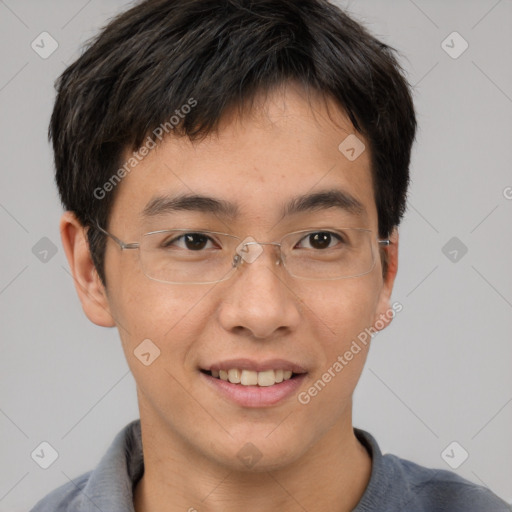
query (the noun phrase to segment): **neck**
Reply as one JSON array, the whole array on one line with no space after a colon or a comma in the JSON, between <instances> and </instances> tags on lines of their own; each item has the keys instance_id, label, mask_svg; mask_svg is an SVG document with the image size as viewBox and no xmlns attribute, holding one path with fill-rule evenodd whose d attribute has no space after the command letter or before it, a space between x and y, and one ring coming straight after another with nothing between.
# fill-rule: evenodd
<instances>
[{"instance_id":1,"label":"neck","mask_svg":"<svg viewBox=\"0 0 512 512\"><path fill-rule=\"evenodd\" d=\"M144 457L144 475L134 489L134 504L136 512L172 512L176 511L223 512L239 511L254 512L262 510L288 512L299 510L322 510L326 512L335 512L351 511L358 503L369 481L371 472L371 459L367 451L356 438L351 423L351 417L332 428L299 459L288 465L271 471L253 471L241 472L218 464L193 450L192 446L186 446L157 421L145 422L141 411L141 422Z\"/></svg>"}]
</instances>

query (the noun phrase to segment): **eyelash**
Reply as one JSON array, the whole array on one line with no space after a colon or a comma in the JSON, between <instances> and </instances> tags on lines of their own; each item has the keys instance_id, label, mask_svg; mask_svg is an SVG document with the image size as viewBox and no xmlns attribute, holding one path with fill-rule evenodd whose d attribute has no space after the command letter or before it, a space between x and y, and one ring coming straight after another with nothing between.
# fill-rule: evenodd
<instances>
[{"instance_id":1,"label":"eyelash","mask_svg":"<svg viewBox=\"0 0 512 512\"><path fill-rule=\"evenodd\" d=\"M216 243L208 234L201 232L189 232L169 240L164 240L161 245L163 248L167 248L174 244L180 240L185 240L185 237L192 235L197 235L206 237L209 242ZM336 239L341 243L346 243L342 236L340 234L329 231L323 231L312 231L305 234L297 243L297 245L303 241L316 234L326 234ZM332 248L330 245L328 248Z\"/></svg>"}]
</instances>

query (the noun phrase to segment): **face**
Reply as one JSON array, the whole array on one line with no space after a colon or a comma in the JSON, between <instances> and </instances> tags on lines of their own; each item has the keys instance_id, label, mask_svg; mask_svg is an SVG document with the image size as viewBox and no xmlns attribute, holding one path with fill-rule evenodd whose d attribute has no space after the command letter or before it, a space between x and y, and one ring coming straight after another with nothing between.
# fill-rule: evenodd
<instances>
[{"instance_id":1,"label":"face","mask_svg":"<svg viewBox=\"0 0 512 512\"><path fill-rule=\"evenodd\" d=\"M308 102L299 90L290 86L259 101L248 116L227 115L216 133L195 144L184 138L168 138L146 156L119 185L107 230L126 242L138 242L147 231L182 228L230 233L244 239L249 236L261 242L273 242L294 231L335 227L363 228L372 230L376 264L367 275L339 280L308 280L292 277L278 260L275 246L262 245L263 251L252 263L242 263L229 279L215 284L168 284L149 279L142 270L138 250L122 250L110 239L107 244L105 264L107 283L104 306L100 313L83 297L84 309L92 320L106 326L112 317L118 326L126 358L136 381L142 422L151 423L174 445L231 468L244 468L239 453L249 441L263 454L257 470L283 467L305 456L333 430L340 432L351 427L351 398L364 364L369 344L358 343L359 351L352 345L359 335L389 312L389 298L394 277L395 243L388 250L391 263L387 277L383 277L381 256L376 240L378 223L371 176L369 148L351 162L337 147L354 130L348 119L331 103L328 113L322 100ZM293 378L270 386L247 387L215 379L216 370L292 370ZM155 198L171 199L184 194L202 196L232 204L229 212L164 207L148 216L142 213ZM282 215L284 207L296 198L334 190L357 201L362 207L358 212L339 203L322 203ZM161 354L147 366L134 354L143 340L149 339Z\"/></svg>"}]
</instances>

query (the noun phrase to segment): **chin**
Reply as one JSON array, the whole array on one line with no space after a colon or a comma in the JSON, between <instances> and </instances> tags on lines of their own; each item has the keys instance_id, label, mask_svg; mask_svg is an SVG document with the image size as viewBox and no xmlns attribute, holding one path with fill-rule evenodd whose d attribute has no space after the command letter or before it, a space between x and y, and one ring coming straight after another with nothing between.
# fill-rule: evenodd
<instances>
[{"instance_id":1,"label":"chin","mask_svg":"<svg viewBox=\"0 0 512 512\"><path fill-rule=\"evenodd\" d=\"M256 432L253 427L247 435L239 434L221 443L215 443L215 451L211 457L220 464L238 472L257 473L279 470L288 466L293 463L303 455L304 449L304 440L294 439L289 436L281 435L271 431L277 426L273 425L271 429L265 428Z\"/></svg>"}]
</instances>

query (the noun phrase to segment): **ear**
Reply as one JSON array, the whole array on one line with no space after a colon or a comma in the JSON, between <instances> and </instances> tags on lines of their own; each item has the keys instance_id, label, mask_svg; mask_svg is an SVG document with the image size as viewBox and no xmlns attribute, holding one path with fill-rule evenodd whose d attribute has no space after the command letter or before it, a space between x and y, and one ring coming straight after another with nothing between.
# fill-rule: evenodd
<instances>
[{"instance_id":1,"label":"ear","mask_svg":"<svg viewBox=\"0 0 512 512\"><path fill-rule=\"evenodd\" d=\"M98 326L113 327L115 323L111 314L106 292L93 263L90 252L85 228L78 220L73 212L67 211L61 216L60 227L61 239L75 284L76 289L84 311L89 320Z\"/></svg>"},{"instance_id":2,"label":"ear","mask_svg":"<svg viewBox=\"0 0 512 512\"><path fill-rule=\"evenodd\" d=\"M375 330L382 330L390 324L396 312L392 306L390 301L394 283L397 274L398 266L398 247L399 237L397 228L395 228L389 238L390 244L381 249L381 259L385 273L383 276L383 282L380 294L378 305L373 323Z\"/></svg>"}]
</instances>

